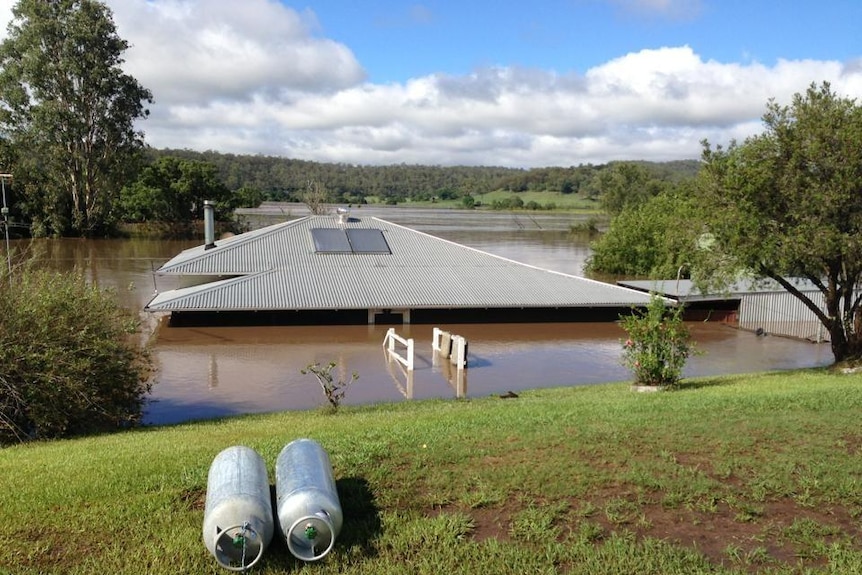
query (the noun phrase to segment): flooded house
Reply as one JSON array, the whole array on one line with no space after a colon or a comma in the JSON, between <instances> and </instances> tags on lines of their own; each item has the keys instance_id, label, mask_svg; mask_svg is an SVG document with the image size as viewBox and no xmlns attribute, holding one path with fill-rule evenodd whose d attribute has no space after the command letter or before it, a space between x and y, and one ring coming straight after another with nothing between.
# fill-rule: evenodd
<instances>
[{"instance_id":1,"label":"flooded house","mask_svg":"<svg viewBox=\"0 0 862 575\"><path fill-rule=\"evenodd\" d=\"M650 295L640 291L528 265L411 229L376 217L354 217L344 209L335 214L299 218L216 241L209 225L205 244L181 252L156 270L157 275L174 277L179 287L156 294L145 307L146 311L171 314L170 325L247 325L426 324L438 322L486 323L613 321L633 307L647 305Z\"/></svg>"}]
</instances>

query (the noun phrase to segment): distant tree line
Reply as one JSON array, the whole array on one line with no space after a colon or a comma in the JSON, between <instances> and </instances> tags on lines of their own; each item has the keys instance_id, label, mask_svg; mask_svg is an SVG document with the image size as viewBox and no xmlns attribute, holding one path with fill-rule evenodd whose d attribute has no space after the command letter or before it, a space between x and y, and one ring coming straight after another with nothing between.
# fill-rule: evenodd
<instances>
[{"instance_id":1,"label":"distant tree line","mask_svg":"<svg viewBox=\"0 0 862 575\"><path fill-rule=\"evenodd\" d=\"M566 195L577 194L598 200L610 189L614 195L627 195L623 187L649 184L656 188L675 182L694 178L700 163L694 160L661 163L639 162L613 162L602 165L584 164L568 167L550 167L526 169L484 166L437 166L404 164L376 166L316 162L271 156L226 154L213 151L201 152L171 149L147 150L152 162L165 156L207 163L215 166L224 185L231 190L247 189L245 196L261 198L272 201L301 201L311 182L323 185L332 203L363 203L368 196L389 204L411 201L459 200L495 191L520 192L553 192ZM626 179L606 176L620 171L636 172L639 177ZM525 205L507 206L518 209ZM257 195L250 194L248 190L255 190Z\"/></svg>"}]
</instances>

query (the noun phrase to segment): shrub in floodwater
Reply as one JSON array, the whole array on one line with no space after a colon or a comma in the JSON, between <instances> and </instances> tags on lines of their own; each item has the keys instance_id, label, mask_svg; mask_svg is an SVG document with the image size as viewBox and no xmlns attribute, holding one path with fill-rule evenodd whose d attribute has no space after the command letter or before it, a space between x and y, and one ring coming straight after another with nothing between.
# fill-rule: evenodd
<instances>
[{"instance_id":1,"label":"shrub in floodwater","mask_svg":"<svg viewBox=\"0 0 862 575\"><path fill-rule=\"evenodd\" d=\"M325 397L329 403L332 411L337 411L339 406L346 393L346 389L351 383L359 378L358 373L353 371L349 380L340 379L336 380L332 373L337 364L334 362L329 362L326 366L322 366L318 363L309 364L305 369L300 370L302 375L312 374L317 380L320 385Z\"/></svg>"},{"instance_id":2,"label":"shrub in floodwater","mask_svg":"<svg viewBox=\"0 0 862 575\"><path fill-rule=\"evenodd\" d=\"M634 309L631 315L620 317L621 325L629 336L623 343L622 364L633 372L636 385L659 386L674 386L678 384L685 364L692 350L689 332L682 319L683 307L666 307L662 298L654 294L645 310Z\"/></svg>"}]
</instances>

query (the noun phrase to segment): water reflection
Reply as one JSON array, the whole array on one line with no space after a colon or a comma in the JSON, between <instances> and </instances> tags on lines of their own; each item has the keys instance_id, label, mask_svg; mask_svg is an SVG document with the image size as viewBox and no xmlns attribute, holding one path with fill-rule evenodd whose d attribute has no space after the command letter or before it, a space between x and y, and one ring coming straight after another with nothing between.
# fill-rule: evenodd
<instances>
[{"instance_id":1,"label":"water reflection","mask_svg":"<svg viewBox=\"0 0 862 575\"><path fill-rule=\"evenodd\" d=\"M439 397L476 397L538 387L584 385L630 378L619 362L622 331L616 324L560 324L444 325L439 327L466 337L469 343L469 368L454 371L450 362L436 360L431 346L433 326L398 326L398 334L415 340L414 371L400 371L381 350L386 331L385 326L180 328L159 327L152 349L159 368L144 421L156 424L255 412L316 408L326 402L316 380L299 372L309 364L335 361L345 375L357 371L361 377L348 388L345 404ZM532 265L580 276L589 250L588 239L569 236L566 229L586 217L561 214L516 215L500 213L380 208L362 208L353 215L373 215L457 242ZM13 241L13 249L31 252L43 265L58 269L79 269L89 280L115 289L124 305L140 311L155 291L176 288L174 279L154 276L153 270L182 250L197 245L200 241L92 240L61 240ZM704 353L691 359L684 376L748 372L824 365L831 362L830 347L774 337L761 338L717 324L692 324L694 338ZM272 216L260 215L261 223Z\"/></svg>"}]
</instances>

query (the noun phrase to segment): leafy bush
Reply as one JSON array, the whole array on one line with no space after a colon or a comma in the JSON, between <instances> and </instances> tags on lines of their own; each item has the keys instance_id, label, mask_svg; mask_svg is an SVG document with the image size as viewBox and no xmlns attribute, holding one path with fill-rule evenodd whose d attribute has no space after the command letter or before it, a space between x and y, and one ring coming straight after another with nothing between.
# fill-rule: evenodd
<instances>
[{"instance_id":1,"label":"leafy bush","mask_svg":"<svg viewBox=\"0 0 862 575\"><path fill-rule=\"evenodd\" d=\"M674 386L678 384L685 364L692 350L689 332L682 319L683 307L667 308L660 297L653 295L645 310L634 310L632 315L621 317L621 325L628 335L628 339L624 341L622 363L634 373L636 385L665 386Z\"/></svg>"},{"instance_id":2,"label":"leafy bush","mask_svg":"<svg viewBox=\"0 0 862 575\"><path fill-rule=\"evenodd\" d=\"M136 336L138 318L120 307L110 293L89 284L79 274L17 269L13 276L0 274L0 444L36 438L53 438L127 427L139 421L145 396L149 391L150 358Z\"/></svg>"}]
</instances>

